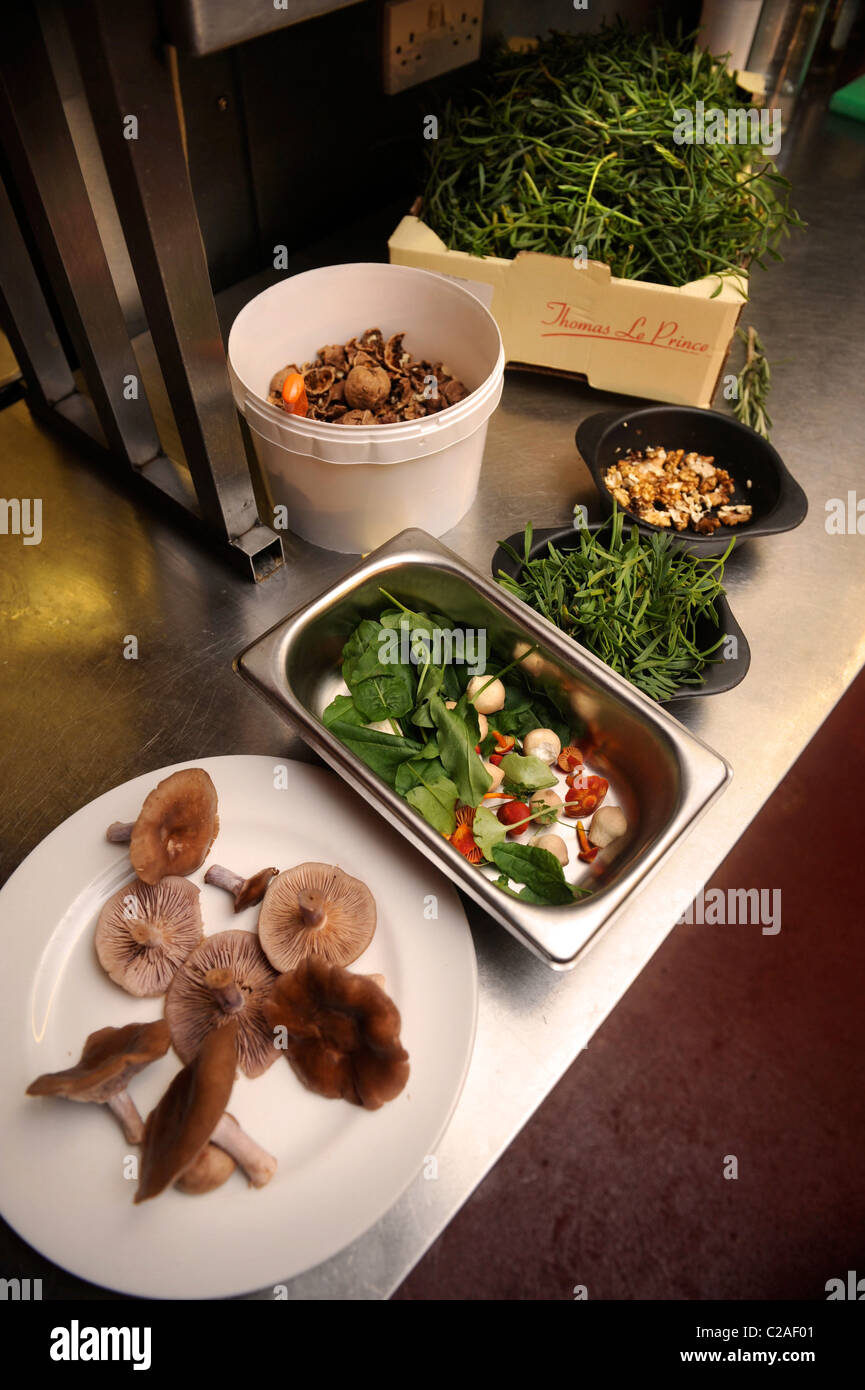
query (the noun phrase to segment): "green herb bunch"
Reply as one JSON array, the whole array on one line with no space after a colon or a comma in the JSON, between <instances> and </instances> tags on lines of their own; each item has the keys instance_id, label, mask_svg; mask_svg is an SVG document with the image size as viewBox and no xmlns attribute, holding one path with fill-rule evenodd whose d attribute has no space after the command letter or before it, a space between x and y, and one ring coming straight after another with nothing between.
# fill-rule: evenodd
<instances>
[{"instance_id":1,"label":"green herb bunch","mask_svg":"<svg viewBox=\"0 0 865 1390\"><path fill-rule=\"evenodd\" d=\"M632 35L621 23L589 35L553 34L528 53L499 50L486 65L484 83L465 103L448 105L439 138L426 144L429 170L421 215L451 248L479 256L511 257L522 250L572 256L584 245L588 258L608 263L613 275L677 286L711 274L733 274L753 259L763 267L767 256L780 259L777 244L790 227L804 225L789 204L789 184L763 154L758 143L677 144L674 140L676 110L695 111L698 99L709 109L741 109L744 100L723 64L689 42L648 34Z\"/></svg>"},{"instance_id":2,"label":"green herb bunch","mask_svg":"<svg viewBox=\"0 0 865 1390\"><path fill-rule=\"evenodd\" d=\"M704 668L725 638L722 632L711 646L700 647L696 627L706 615L718 626L715 601L723 595L723 566L734 544L733 538L723 556L711 561L688 554L666 533L643 539L634 525L627 539L624 534L622 512L615 510L607 534L582 531L578 547L565 553L549 542L546 555L531 559L532 527L526 527L523 557L504 542L504 547L520 566L519 579L500 571L499 582L655 700L664 702L681 686L702 684Z\"/></svg>"},{"instance_id":3,"label":"green herb bunch","mask_svg":"<svg viewBox=\"0 0 865 1390\"><path fill-rule=\"evenodd\" d=\"M771 386L771 371L762 343L754 328L750 326L745 334L742 329L737 329L737 335L746 345L746 360L737 378L737 393L733 409L737 418L768 440L772 426L772 420L767 408L767 401Z\"/></svg>"}]
</instances>

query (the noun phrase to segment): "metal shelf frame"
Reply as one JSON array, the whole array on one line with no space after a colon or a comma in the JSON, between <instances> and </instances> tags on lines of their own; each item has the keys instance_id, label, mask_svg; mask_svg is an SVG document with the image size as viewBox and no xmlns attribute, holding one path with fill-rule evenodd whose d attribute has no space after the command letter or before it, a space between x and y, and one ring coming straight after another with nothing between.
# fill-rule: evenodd
<instances>
[{"instance_id":1,"label":"metal shelf frame","mask_svg":"<svg viewBox=\"0 0 865 1390\"><path fill-rule=\"evenodd\" d=\"M186 466L162 450L60 97L36 7L18 6L9 12L0 60L0 129L6 185L0 180L0 324L8 335L26 383L28 404L36 417L100 458L118 478L132 479L221 548L251 579L262 580L285 562L281 537L259 515L245 439L231 386L156 8L149 0L131 7L101 0L81 0L65 10L114 199L182 445ZM88 394L78 389L41 284L38 265L46 277L80 365Z\"/></svg>"}]
</instances>

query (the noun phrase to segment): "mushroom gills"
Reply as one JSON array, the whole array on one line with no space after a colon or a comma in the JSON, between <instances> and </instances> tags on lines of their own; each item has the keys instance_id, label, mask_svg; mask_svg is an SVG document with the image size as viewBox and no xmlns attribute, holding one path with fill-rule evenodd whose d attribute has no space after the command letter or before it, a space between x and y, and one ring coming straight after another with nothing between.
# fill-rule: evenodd
<instances>
[{"instance_id":1,"label":"mushroom gills","mask_svg":"<svg viewBox=\"0 0 865 1390\"><path fill-rule=\"evenodd\" d=\"M356 960L368 946L375 932L377 916L374 896L361 880L351 877L337 866L310 861L283 872L273 879L264 898L258 922L259 939L269 961L278 972L293 969L309 956L318 956L332 964L346 966Z\"/></svg>"},{"instance_id":2,"label":"mushroom gills","mask_svg":"<svg viewBox=\"0 0 865 1390\"><path fill-rule=\"evenodd\" d=\"M135 878L112 895L102 907L97 923L95 938L96 953L102 968L117 985L136 997L154 997L165 993L178 968L203 938L198 888L184 877L170 876L153 885Z\"/></svg>"}]
</instances>

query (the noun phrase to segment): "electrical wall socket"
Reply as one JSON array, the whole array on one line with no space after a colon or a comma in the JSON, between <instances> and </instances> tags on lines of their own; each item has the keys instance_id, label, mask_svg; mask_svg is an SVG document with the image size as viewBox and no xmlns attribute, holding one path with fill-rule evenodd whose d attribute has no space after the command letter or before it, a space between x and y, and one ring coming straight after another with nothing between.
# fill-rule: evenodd
<instances>
[{"instance_id":1,"label":"electrical wall socket","mask_svg":"<svg viewBox=\"0 0 865 1390\"><path fill-rule=\"evenodd\" d=\"M484 0L402 0L388 0L384 8L383 25L384 46L383 76L385 93L393 94L476 60L480 55Z\"/></svg>"}]
</instances>

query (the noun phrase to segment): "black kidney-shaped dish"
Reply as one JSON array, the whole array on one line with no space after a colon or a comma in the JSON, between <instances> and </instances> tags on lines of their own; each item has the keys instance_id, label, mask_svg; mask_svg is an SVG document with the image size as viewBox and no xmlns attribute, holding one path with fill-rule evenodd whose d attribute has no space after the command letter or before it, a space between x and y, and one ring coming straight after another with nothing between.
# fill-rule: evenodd
<instances>
[{"instance_id":1,"label":"black kidney-shaped dish","mask_svg":"<svg viewBox=\"0 0 865 1390\"><path fill-rule=\"evenodd\" d=\"M716 412L688 406L660 405L628 411L606 411L591 416L576 429L576 444L593 477L605 512L612 512L613 499L603 480L606 472L627 451L661 446L669 451L681 448L715 457L715 465L728 471L736 484L732 502L752 505L752 520L734 527L721 527L709 536L687 529L680 532L641 521L628 510L643 535L669 530L693 552L708 556L721 555L735 534L737 547L746 541L795 529L804 520L808 509L807 497L771 444L759 434L732 417Z\"/></svg>"},{"instance_id":2,"label":"black kidney-shaped dish","mask_svg":"<svg viewBox=\"0 0 865 1390\"><path fill-rule=\"evenodd\" d=\"M722 693L734 688L743 680L750 666L751 654L748 642L733 614L725 595L717 600L715 606L718 622L717 628L708 616L702 617L697 625L696 636L701 646L708 647L717 641L720 634L735 638L736 656L711 662L704 667L702 684L681 686L664 704L692 697ZM534 531L529 554L531 559L542 557L546 552L548 542L552 542L556 549L566 552L579 546L580 531L572 526L563 528L549 528ZM518 581L521 577L523 564L518 562L500 545L495 551L492 561L493 575L497 580L501 571ZM517 532L505 541L520 555L524 554L523 532ZM607 522L588 523L587 530L593 534L606 526ZM678 544L679 536L673 532L674 545Z\"/></svg>"}]
</instances>

